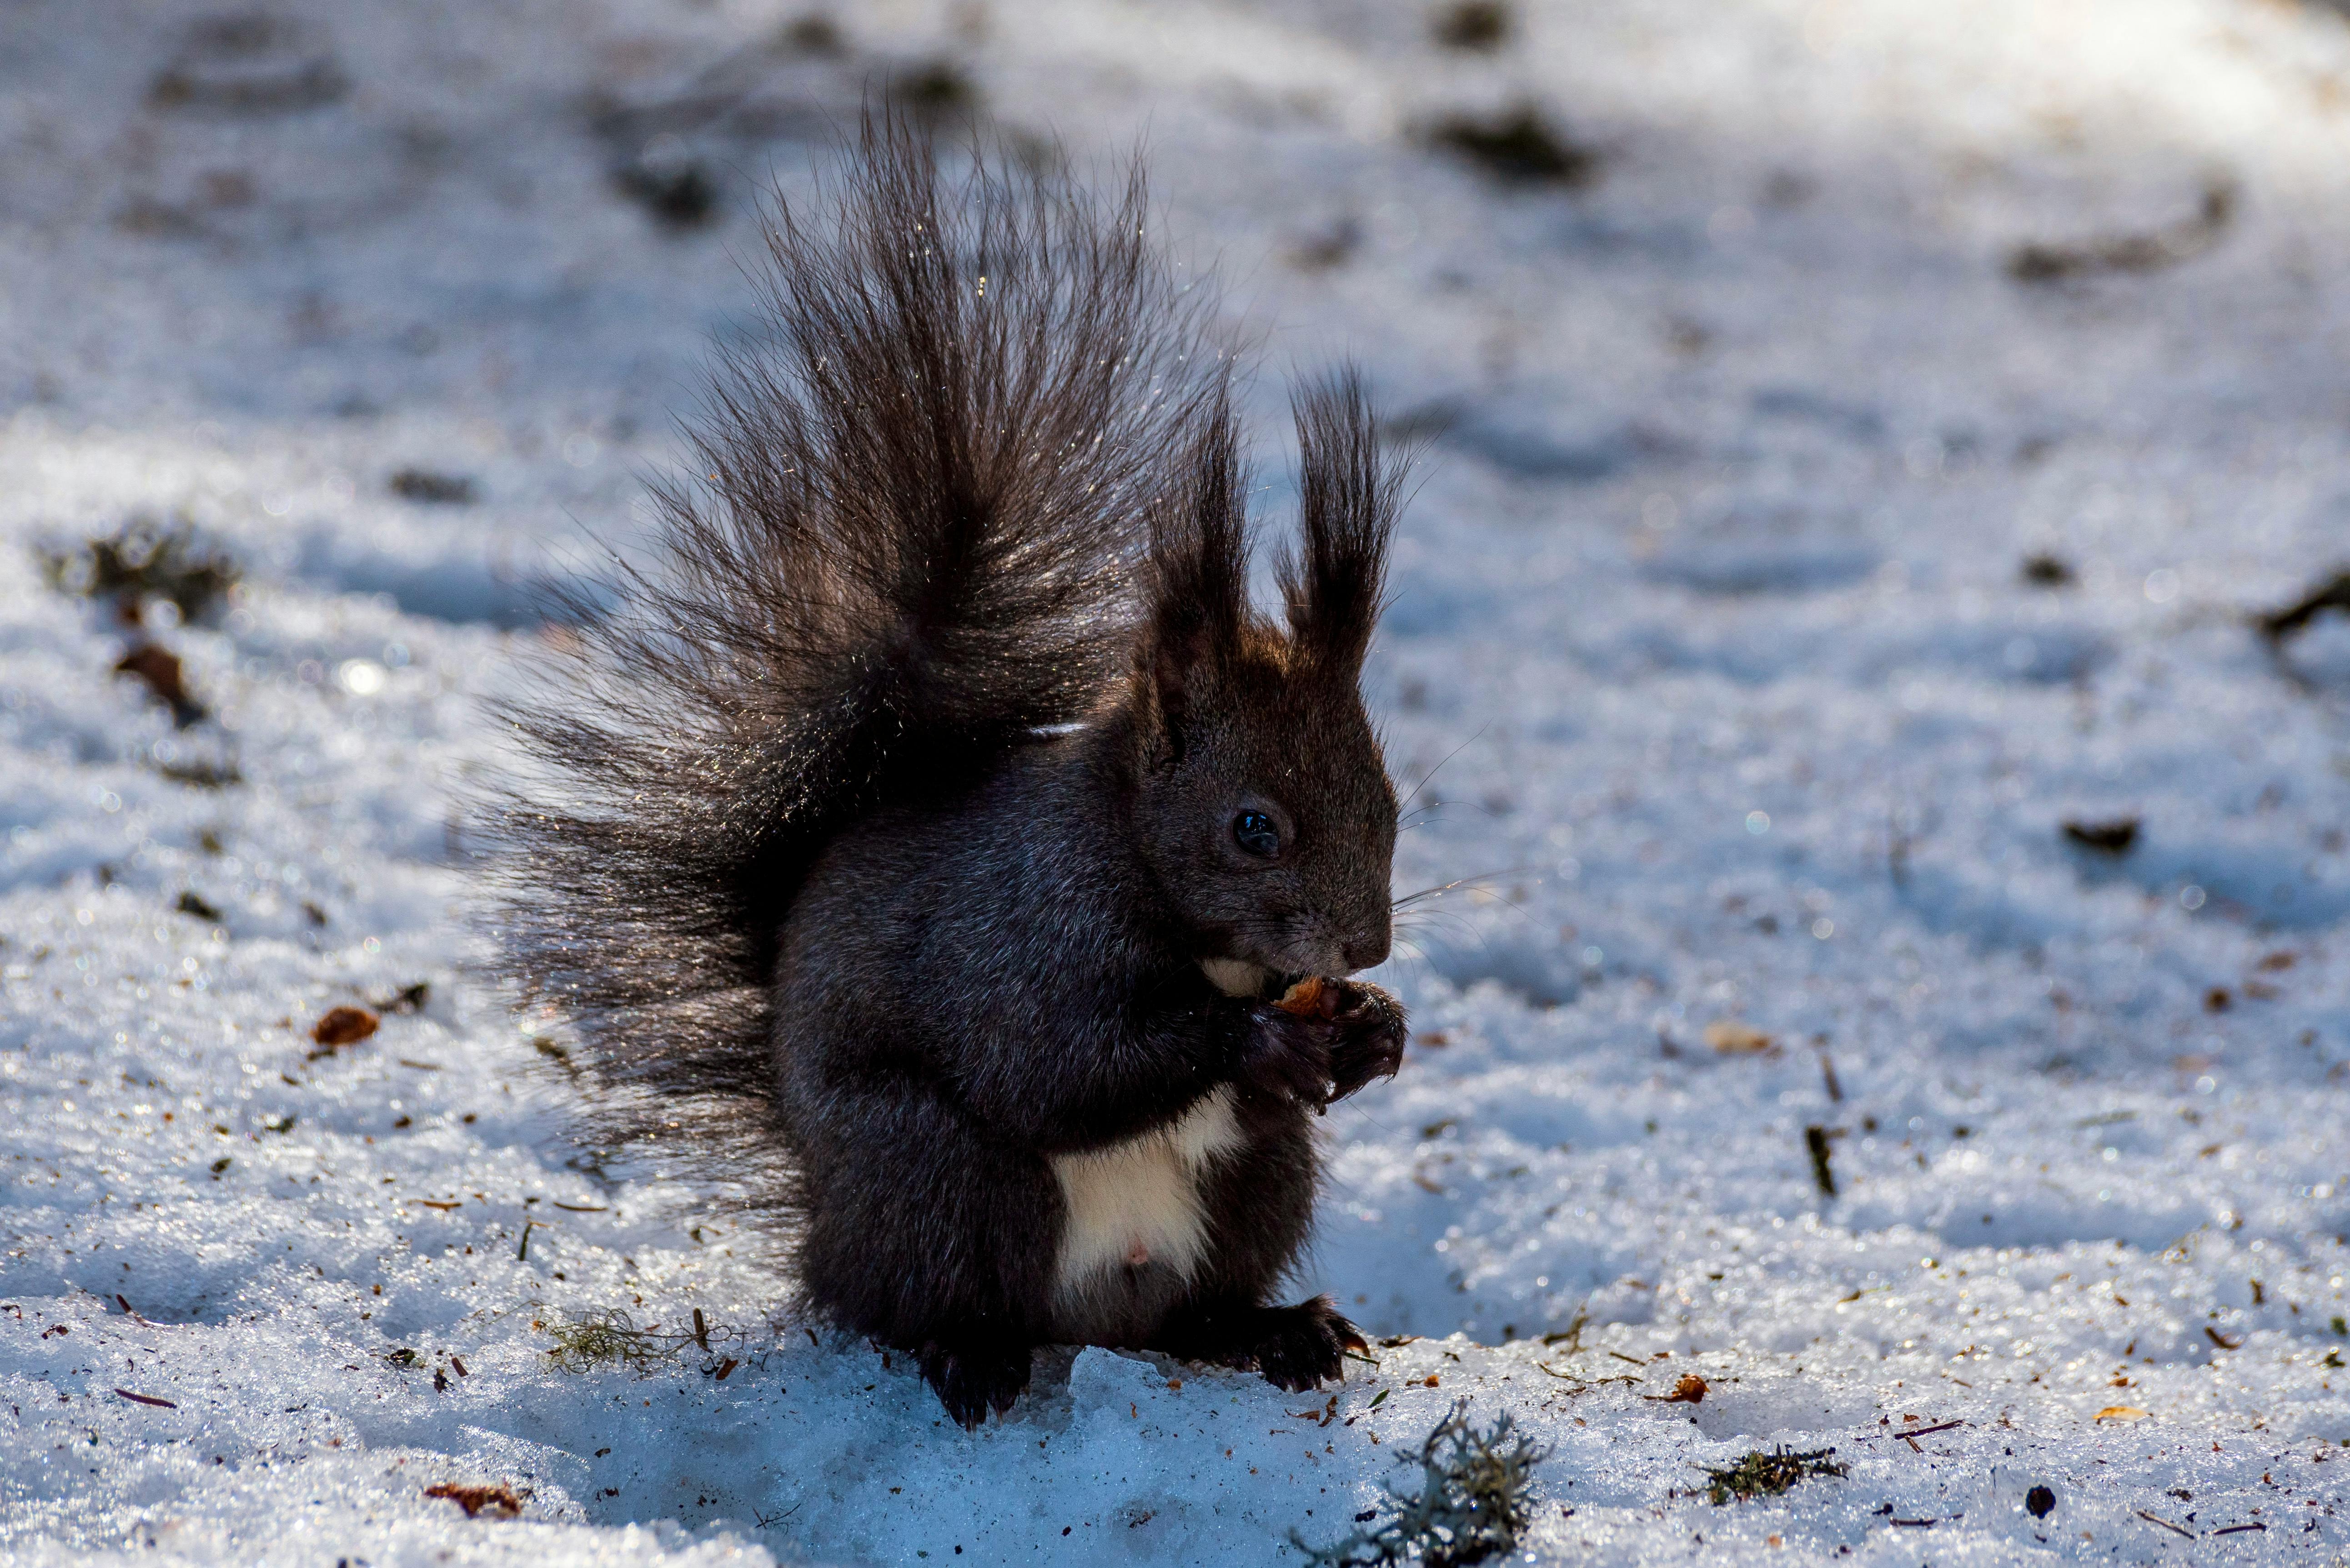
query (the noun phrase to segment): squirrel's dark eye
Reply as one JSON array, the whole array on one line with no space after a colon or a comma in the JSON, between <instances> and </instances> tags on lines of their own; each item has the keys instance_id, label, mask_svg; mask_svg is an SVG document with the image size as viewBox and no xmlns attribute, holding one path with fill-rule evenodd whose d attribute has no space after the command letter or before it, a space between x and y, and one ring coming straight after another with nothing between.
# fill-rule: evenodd
<instances>
[{"instance_id":1,"label":"squirrel's dark eye","mask_svg":"<svg viewBox=\"0 0 2350 1568\"><path fill-rule=\"evenodd\" d=\"M1232 834L1235 841L1246 853L1263 857L1272 857L1279 852L1281 846L1279 830L1269 815L1258 811L1248 811L1239 815L1232 823Z\"/></svg>"}]
</instances>

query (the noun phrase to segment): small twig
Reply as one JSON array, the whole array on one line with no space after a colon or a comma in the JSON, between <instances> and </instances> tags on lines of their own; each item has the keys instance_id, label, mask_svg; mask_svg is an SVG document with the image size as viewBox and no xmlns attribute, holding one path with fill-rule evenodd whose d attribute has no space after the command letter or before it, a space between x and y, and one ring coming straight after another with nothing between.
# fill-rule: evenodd
<instances>
[{"instance_id":1,"label":"small twig","mask_svg":"<svg viewBox=\"0 0 2350 1568\"><path fill-rule=\"evenodd\" d=\"M1618 1383L1631 1386L1638 1386L1641 1379L1627 1375L1609 1377L1586 1378L1577 1374L1559 1372L1540 1362L1535 1362L1536 1368L1557 1379L1573 1382L1577 1386L1569 1391L1570 1395L1577 1395L1589 1389Z\"/></svg>"},{"instance_id":2,"label":"small twig","mask_svg":"<svg viewBox=\"0 0 2350 1568\"><path fill-rule=\"evenodd\" d=\"M1609 1349L1607 1354L1615 1358L1631 1365L1646 1368L1648 1363L1637 1358Z\"/></svg>"},{"instance_id":3,"label":"small twig","mask_svg":"<svg viewBox=\"0 0 2350 1568\"><path fill-rule=\"evenodd\" d=\"M1962 1419L1955 1419L1939 1424L1890 1432L1881 1430L1863 1434L1854 1440L1866 1441L1888 1437L1908 1439L1917 1437L1949 1430L1968 1424Z\"/></svg>"},{"instance_id":4,"label":"small twig","mask_svg":"<svg viewBox=\"0 0 2350 1568\"><path fill-rule=\"evenodd\" d=\"M2266 1523L2255 1521L2221 1528L2210 1532L2214 1536L2218 1536L2248 1532L2264 1532L2268 1527Z\"/></svg>"},{"instance_id":5,"label":"small twig","mask_svg":"<svg viewBox=\"0 0 2350 1568\"><path fill-rule=\"evenodd\" d=\"M2007 271L2017 281L2038 284L2109 272L2146 273L2182 262L2210 249L2228 228L2237 205L2237 188L2230 178L2215 177L2206 182L2196 213L2165 228L2150 232L2112 234L2071 244L2035 242L2018 246L2009 257Z\"/></svg>"},{"instance_id":6,"label":"small twig","mask_svg":"<svg viewBox=\"0 0 2350 1568\"><path fill-rule=\"evenodd\" d=\"M117 1293L115 1299L126 1315L142 1326L159 1329L168 1328L175 1325L154 1322L144 1317L135 1310L122 1294Z\"/></svg>"},{"instance_id":7,"label":"small twig","mask_svg":"<svg viewBox=\"0 0 2350 1568\"><path fill-rule=\"evenodd\" d=\"M112 1390L120 1397L129 1401L151 1407L177 1409L176 1404L167 1399L138 1394L123 1388L117 1387Z\"/></svg>"},{"instance_id":8,"label":"small twig","mask_svg":"<svg viewBox=\"0 0 2350 1568\"><path fill-rule=\"evenodd\" d=\"M2142 1509L2136 1511L2137 1516L2185 1538L2192 1540L2196 1538L2196 1532Z\"/></svg>"},{"instance_id":9,"label":"small twig","mask_svg":"<svg viewBox=\"0 0 2350 1568\"><path fill-rule=\"evenodd\" d=\"M1804 1139L1816 1185L1823 1196L1833 1199L1837 1195L1837 1189L1832 1168L1828 1130L1821 1126L1814 1125L1804 1127Z\"/></svg>"},{"instance_id":10,"label":"small twig","mask_svg":"<svg viewBox=\"0 0 2350 1568\"><path fill-rule=\"evenodd\" d=\"M1588 1317L1588 1301L1579 1306L1575 1316L1565 1330L1546 1334L1541 1336L1540 1344L1546 1348L1555 1344L1565 1343L1567 1348L1559 1354L1574 1355L1582 1353L1581 1336Z\"/></svg>"},{"instance_id":11,"label":"small twig","mask_svg":"<svg viewBox=\"0 0 2350 1568\"><path fill-rule=\"evenodd\" d=\"M2256 625L2267 638L2275 642L2302 630L2323 610L2334 609L2350 612L2350 572L2339 573L2313 590L2292 607L2256 618Z\"/></svg>"}]
</instances>

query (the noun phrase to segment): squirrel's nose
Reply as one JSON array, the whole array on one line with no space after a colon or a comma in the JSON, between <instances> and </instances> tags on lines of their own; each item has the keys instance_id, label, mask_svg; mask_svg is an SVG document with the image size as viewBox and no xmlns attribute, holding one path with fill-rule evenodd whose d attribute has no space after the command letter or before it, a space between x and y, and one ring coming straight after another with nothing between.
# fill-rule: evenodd
<instances>
[{"instance_id":1,"label":"squirrel's nose","mask_svg":"<svg viewBox=\"0 0 2350 1568\"><path fill-rule=\"evenodd\" d=\"M1380 963L1389 955L1390 939L1387 930L1359 935L1346 942L1342 950L1347 971L1351 972L1369 968Z\"/></svg>"}]
</instances>

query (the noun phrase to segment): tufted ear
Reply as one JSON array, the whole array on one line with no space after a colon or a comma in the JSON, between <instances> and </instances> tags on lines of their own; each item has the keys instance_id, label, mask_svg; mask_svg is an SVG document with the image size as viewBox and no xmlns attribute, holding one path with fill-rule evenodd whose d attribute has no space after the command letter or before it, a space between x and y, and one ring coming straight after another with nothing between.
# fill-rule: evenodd
<instances>
[{"instance_id":1,"label":"tufted ear","mask_svg":"<svg viewBox=\"0 0 2350 1568\"><path fill-rule=\"evenodd\" d=\"M1201 408L1179 462L1177 480L1151 509L1149 621L1138 655L1159 714L1180 744L1182 723L1220 670L1237 653L1247 619L1248 543L1243 468L1228 389L1221 389Z\"/></svg>"},{"instance_id":2,"label":"tufted ear","mask_svg":"<svg viewBox=\"0 0 2350 1568\"><path fill-rule=\"evenodd\" d=\"M1350 366L1294 392L1293 405L1299 440L1302 549L1284 555L1280 573L1291 637L1315 665L1350 677L1357 673L1382 605L1388 544L1395 522L1407 458L1385 454L1359 373Z\"/></svg>"}]
</instances>

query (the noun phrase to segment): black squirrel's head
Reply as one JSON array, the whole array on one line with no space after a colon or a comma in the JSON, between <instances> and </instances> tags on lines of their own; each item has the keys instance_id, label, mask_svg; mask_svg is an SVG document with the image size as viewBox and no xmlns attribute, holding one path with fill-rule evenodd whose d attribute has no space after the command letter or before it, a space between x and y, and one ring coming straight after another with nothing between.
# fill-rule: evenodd
<instances>
[{"instance_id":1,"label":"black squirrel's head","mask_svg":"<svg viewBox=\"0 0 2350 1568\"><path fill-rule=\"evenodd\" d=\"M1296 400L1301 452L1301 547L1280 563L1286 616L1278 625L1250 607L1244 491L1231 414L1220 402L1202 420L1180 486L1153 518L1151 597L1131 690L1139 741L1132 818L1140 852L1199 950L1192 956L1286 976L1346 974L1383 961L1391 943L1391 869L1398 801L1357 684L1378 608L1402 467L1381 455L1369 408L1351 373L1305 390Z\"/></svg>"}]
</instances>

